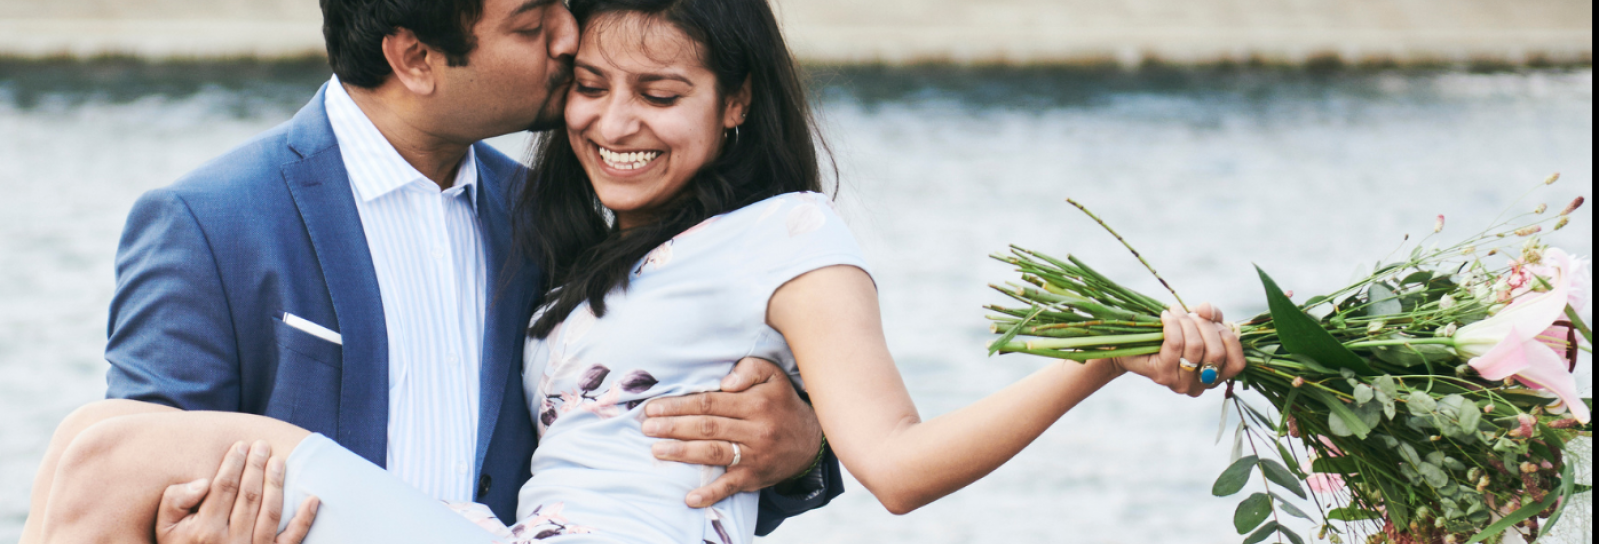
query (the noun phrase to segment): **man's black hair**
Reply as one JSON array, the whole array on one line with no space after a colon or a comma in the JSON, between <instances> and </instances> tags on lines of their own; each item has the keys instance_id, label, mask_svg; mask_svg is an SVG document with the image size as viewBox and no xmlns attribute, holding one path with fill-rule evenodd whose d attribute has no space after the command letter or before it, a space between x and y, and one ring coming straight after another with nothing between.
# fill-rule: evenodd
<instances>
[{"instance_id":1,"label":"man's black hair","mask_svg":"<svg viewBox=\"0 0 1599 544\"><path fill-rule=\"evenodd\" d=\"M472 29L482 15L484 0L321 0L324 22L324 34L331 68L341 81L364 88L378 88L393 72L381 48L384 38L404 28L413 32L422 43L444 52L450 66L464 66L476 43Z\"/></svg>"}]
</instances>

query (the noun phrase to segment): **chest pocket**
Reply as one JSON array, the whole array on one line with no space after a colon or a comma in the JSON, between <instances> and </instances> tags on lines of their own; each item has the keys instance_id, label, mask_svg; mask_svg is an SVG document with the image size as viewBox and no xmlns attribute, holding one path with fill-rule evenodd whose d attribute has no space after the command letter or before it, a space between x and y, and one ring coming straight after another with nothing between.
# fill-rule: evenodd
<instances>
[{"instance_id":1,"label":"chest pocket","mask_svg":"<svg viewBox=\"0 0 1599 544\"><path fill-rule=\"evenodd\" d=\"M274 317L273 324L278 353L273 390L266 415L327 436L337 436L337 425L342 384L342 346L290 326L280 318Z\"/></svg>"},{"instance_id":2,"label":"chest pocket","mask_svg":"<svg viewBox=\"0 0 1599 544\"><path fill-rule=\"evenodd\" d=\"M286 358L291 353L336 369L342 369L342 346L293 327L284 322L280 317L273 317L276 341L280 349L286 352L279 354Z\"/></svg>"}]
</instances>

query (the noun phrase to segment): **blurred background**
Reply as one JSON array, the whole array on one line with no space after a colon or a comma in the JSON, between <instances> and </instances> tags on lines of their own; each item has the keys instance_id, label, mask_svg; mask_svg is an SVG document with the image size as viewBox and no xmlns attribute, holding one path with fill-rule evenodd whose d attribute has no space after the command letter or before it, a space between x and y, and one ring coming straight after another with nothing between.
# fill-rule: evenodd
<instances>
[{"instance_id":1,"label":"blurred background","mask_svg":"<svg viewBox=\"0 0 1599 544\"><path fill-rule=\"evenodd\" d=\"M822 126L841 169L840 204L868 253L882 292L890 343L925 416L943 414L989 394L1047 364L1024 356L983 357L989 336L980 306L1001 300L984 287L1014 275L984 256L1014 243L1056 254L1073 253L1147 293L1160 291L1118 244L1063 203L1070 196L1091 205L1142 250L1189 300L1215 300L1237 318L1265 309L1251 263L1301 294L1332 291L1446 214L1452 238L1474 233L1502 211L1527 212L1545 201L1556 209L1593 188L1592 1L1567 0L782 0L777 3L793 47L810 68ZM32 477L53 427L72 409L104 395L105 311L114 288L112 262L123 220L134 199L292 116L330 75L320 54L319 8L313 0L2 0L0 4L0 253L0 543L15 542L25 515ZM776 544L1237 543L1230 522L1234 501L1209 497L1210 482L1229 463L1229 445L1214 445L1222 399L1184 400L1130 380L1114 385L1071 414L1016 460L972 487L907 517L892 517L857 485L834 505L794 520L767 541ZM1551 542L1592 543L1591 498L1583 498ZM1592 255L1592 214L1548 239L1579 254ZM525 135L493 141L512 156L525 156ZM1578 378L1591 395L1592 361L1584 358ZM1565 174L1559 185L1539 186L1554 171Z\"/></svg>"}]
</instances>

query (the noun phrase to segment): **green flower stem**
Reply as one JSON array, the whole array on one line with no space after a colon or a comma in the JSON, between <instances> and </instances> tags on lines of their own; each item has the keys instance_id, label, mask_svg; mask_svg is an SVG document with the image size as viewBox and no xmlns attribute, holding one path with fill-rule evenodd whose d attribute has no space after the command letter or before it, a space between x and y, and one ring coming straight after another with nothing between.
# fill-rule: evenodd
<instances>
[{"instance_id":1,"label":"green flower stem","mask_svg":"<svg viewBox=\"0 0 1599 544\"><path fill-rule=\"evenodd\" d=\"M1593 337L1591 329L1584 321L1574 307L1568 305L1566 309L1566 314L1572 323L1588 342L1590 345L1593 344Z\"/></svg>"},{"instance_id":2,"label":"green flower stem","mask_svg":"<svg viewBox=\"0 0 1599 544\"><path fill-rule=\"evenodd\" d=\"M1397 347L1416 345L1444 345L1452 347L1456 347L1456 341L1452 338L1412 338L1414 339L1394 340L1386 340L1359 342L1345 344L1346 347L1354 349L1360 348L1383 347Z\"/></svg>"},{"instance_id":3,"label":"green flower stem","mask_svg":"<svg viewBox=\"0 0 1599 544\"><path fill-rule=\"evenodd\" d=\"M1050 350L1091 348L1105 346L1116 346L1152 342L1163 342L1165 333L1151 333L1147 334L1096 337L1079 339L1045 339L1026 342L1028 349L1037 349Z\"/></svg>"},{"instance_id":4,"label":"green flower stem","mask_svg":"<svg viewBox=\"0 0 1599 544\"><path fill-rule=\"evenodd\" d=\"M1011 343L999 349L999 353L1018 353L1081 362L1087 362L1092 360L1109 359L1147 355L1159 353L1160 346L1131 348L1112 350L1086 351L1067 351L1028 349L1025 344Z\"/></svg>"}]
</instances>

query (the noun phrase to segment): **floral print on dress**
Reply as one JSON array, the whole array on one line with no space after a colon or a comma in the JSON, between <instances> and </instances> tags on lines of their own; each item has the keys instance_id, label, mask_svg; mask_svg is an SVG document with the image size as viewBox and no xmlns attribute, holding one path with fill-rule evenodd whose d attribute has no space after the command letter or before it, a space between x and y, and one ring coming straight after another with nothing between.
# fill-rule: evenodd
<instances>
[{"instance_id":1,"label":"floral print on dress","mask_svg":"<svg viewBox=\"0 0 1599 544\"><path fill-rule=\"evenodd\" d=\"M634 276L640 276L647 272L661 270L672 262L674 245L683 239L706 229L713 224L718 221L719 217L712 217L681 233L669 240L650 252L643 260L634 272Z\"/></svg>"},{"instance_id":2,"label":"floral print on dress","mask_svg":"<svg viewBox=\"0 0 1599 544\"><path fill-rule=\"evenodd\" d=\"M788 234L793 237L818 231L826 224L827 218L820 206L808 199L804 199L802 203L789 212L787 219Z\"/></svg>"},{"instance_id":3,"label":"floral print on dress","mask_svg":"<svg viewBox=\"0 0 1599 544\"><path fill-rule=\"evenodd\" d=\"M578 381L577 389L561 392L552 391L553 377L548 375L543 378L541 388L544 399L541 404L538 417L539 431L543 433L564 415L577 411L594 414L602 419L610 419L637 408L644 400L630 401L623 406L619 406L622 393L634 395L646 393L660 382L646 370L635 370L613 383L604 394L598 393L612 373L611 368L596 364L584 371Z\"/></svg>"}]
</instances>

